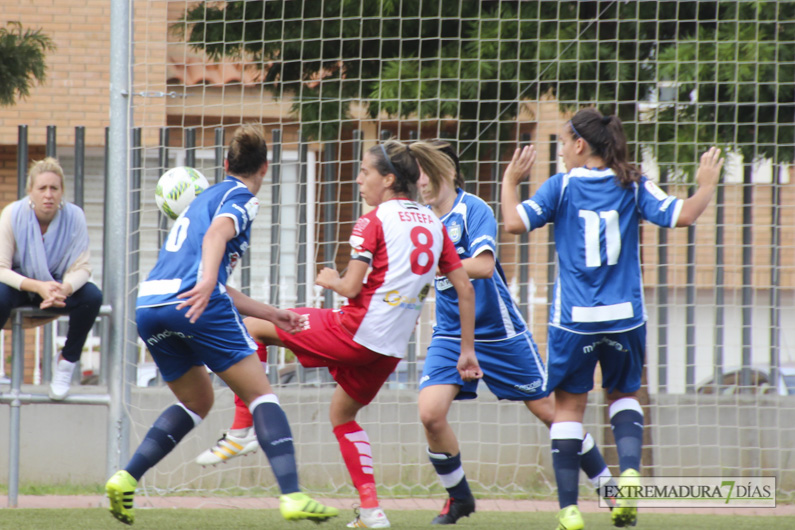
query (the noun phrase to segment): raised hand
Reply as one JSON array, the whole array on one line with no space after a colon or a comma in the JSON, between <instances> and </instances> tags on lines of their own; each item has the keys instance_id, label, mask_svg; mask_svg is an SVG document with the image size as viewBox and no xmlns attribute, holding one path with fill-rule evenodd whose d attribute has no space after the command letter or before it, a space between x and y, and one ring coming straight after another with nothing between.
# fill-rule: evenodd
<instances>
[{"instance_id":1,"label":"raised hand","mask_svg":"<svg viewBox=\"0 0 795 530\"><path fill-rule=\"evenodd\" d=\"M720 173L724 163L724 159L720 158L721 150L716 147L711 147L709 150L702 154L699 167L696 176L696 180L699 187L716 187L719 181Z\"/></svg>"},{"instance_id":2,"label":"raised hand","mask_svg":"<svg viewBox=\"0 0 795 530\"><path fill-rule=\"evenodd\" d=\"M511 161L504 171L503 178L504 184L515 186L528 178L533 165L536 159L536 150L531 144L520 149L518 147L515 151Z\"/></svg>"}]
</instances>

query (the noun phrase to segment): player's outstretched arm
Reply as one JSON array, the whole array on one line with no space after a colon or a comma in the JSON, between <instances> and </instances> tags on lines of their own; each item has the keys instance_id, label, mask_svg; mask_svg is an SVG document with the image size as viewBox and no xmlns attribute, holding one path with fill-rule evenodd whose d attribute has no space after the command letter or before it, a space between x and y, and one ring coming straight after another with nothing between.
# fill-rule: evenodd
<instances>
[{"instance_id":1,"label":"player's outstretched arm","mask_svg":"<svg viewBox=\"0 0 795 530\"><path fill-rule=\"evenodd\" d=\"M357 296L361 290L369 266L366 262L355 259L351 259L343 277L334 269L326 267L319 272L315 283L320 286L329 289L346 298L353 298Z\"/></svg>"},{"instance_id":2,"label":"player's outstretched arm","mask_svg":"<svg viewBox=\"0 0 795 530\"><path fill-rule=\"evenodd\" d=\"M306 317L293 312L280 309L275 307L255 300L234 288L227 286L227 292L232 299L235 306L242 315L252 317L258 321L267 321L287 332L293 334L303 330L306 324ZM249 330L252 335L260 342L267 342L262 340L258 340L254 334ZM278 334L273 336L278 339Z\"/></svg>"},{"instance_id":3,"label":"player's outstretched arm","mask_svg":"<svg viewBox=\"0 0 795 530\"><path fill-rule=\"evenodd\" d=\"M482 378L482 373L474 351L475 303L475 293L465 269L461 267L447 273L447 277L456 290L458 297L459 313L461 329L461 350L457 368L463 380L468 381Z\"/></svg>"},{"instance_id":4,"label":"player's outstretched arm","mask_svg":"<svg viewBox=\"0 0 795 530\"><path fill-rule=\"evenodd\" d=\"M721 170L724 163L724 159L720 157L722 151L714 146L706 152L702 154L696 178L698 189L693 195L684 201L676 226L681 227L692 225L704 211L711 200L719 181Z\"/></svg>"},{"instance_id":5,"label":"player's outstretched arm","mask_svg":"<svg viewBox=\"0 0 795 530\"><path fill-rule=\"evenodd\" d=\"M509 232L515 234L525 233L527 229L517 211L517 207L520 203L517 186L528 178L536 157L536 152L534 147L530 145L520 149L516 149L512 158L503 175L501 194L501 210L505 229Z\"/></svg>"}]
</instances>

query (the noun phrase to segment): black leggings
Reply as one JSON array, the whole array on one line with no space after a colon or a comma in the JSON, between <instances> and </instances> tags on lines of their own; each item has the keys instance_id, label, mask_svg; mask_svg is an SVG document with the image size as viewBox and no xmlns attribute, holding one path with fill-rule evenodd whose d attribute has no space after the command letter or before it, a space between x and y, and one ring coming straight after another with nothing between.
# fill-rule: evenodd
<instances>
[{"instance_id":1,"label":"black leggings","mask_svg":"<svg viewBox=\"0 0 795 530\"><path fill-rule=\"evenodd\" d=\"M84 286L65 299L65 308L50 308L49 310L64 314L69 314L69 324L65 345L62 351L63 358L68 361L75 362L79 360L88 335L95 321L102 303L102 294L98 287L92 283L86 283ZM38 294L20 291L0 282L0 327L4 326L14 308L25 306L38 307L43 300Z\"/></svg>"}]
</instances>

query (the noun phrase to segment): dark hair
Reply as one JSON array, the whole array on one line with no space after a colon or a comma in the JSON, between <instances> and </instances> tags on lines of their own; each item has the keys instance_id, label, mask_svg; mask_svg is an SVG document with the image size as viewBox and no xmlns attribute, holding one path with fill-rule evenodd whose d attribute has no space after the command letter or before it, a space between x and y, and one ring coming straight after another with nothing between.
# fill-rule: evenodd
<instances>
[{"instance_id":1,"label":"dark hair","mask_svg":"<svg viewBox=\"0 0 795 530\"><path fill-rule=\"evenodd\" d=\"M444 154L450 158L455 167L454 185L458 188L464 188L465 182L460 170L460 161L456 152L450 142L440 139L428 141L430 144L436 147Z\"/></svg>"},{"instance_id":2,"label":"dark hair","mask_svg":"<svg viewBox=\"0 0 795 530\"><path fill-rule=\"evenodd\" d=\"M639 169L628 161L628 147L622 124L618 117L609 115L604 117L596 108L581 109L570 121L569 126L574 139L581 138L587 142L593 154L602 158L608 167L616 173L616 179L623 188L634 182L638 182L642 175Z\"/></svg>"},{"instance_id":3,"label":"dark hair","mask_svg":"<svg viewBox=\"0 0 795 530\"><path fill-rule=\"evenodd\" d=\"M433 182L437 182L455 170L454 164L450 158L441 152L439 148L426 141L418 141L408 145L395 140L388 140L371 148L367 152L375 158L374 167L381 175L395 174L396 179L391 188L392 192L399 196L405 196L412 199L416 197L416 185L420 175L420 166Z\"/></svg>"},{"instance_id":4,"label":"dark hair","mask_svg":"<svg viewBox=\"0 0 795 530\"><path fill-rule=\"evenodd\" d=\"M247 124L238 128L229 144L227 158L230 174L245 178L254 175L267 161L268 151L265 135L261 127L251 124Z\"/></svg>"}]
</instances>

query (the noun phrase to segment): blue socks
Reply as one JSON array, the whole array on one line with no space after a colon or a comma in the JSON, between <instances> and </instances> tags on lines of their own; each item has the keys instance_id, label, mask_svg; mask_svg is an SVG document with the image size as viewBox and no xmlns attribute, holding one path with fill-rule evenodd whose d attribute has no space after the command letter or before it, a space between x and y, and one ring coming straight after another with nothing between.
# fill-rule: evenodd
<instances>
[{"instance_id":1,"label":"blue socks","mask_svg":"<svg viewBox=\"0 0 795 530\"><path fill-rule=\"evenodd\" d=\"M462 466L460 453L454 456L444 453L438 453L432 452L429 447L427 451L430 460L442 484L446 489L450 497L456 499L467 499L473 496L465 476Z\"/></svg>"},{"instance_id":2,"label":"blue socks","mask_svg":"<svg viewBox=\"0 0 795 530\"><path fill-rule=\"evenodd\" d=\"M560 422L552 424L550 431L552 459L558 491L558 496L560 508L564 508L568 506L577 504L579 484L580 456L583 440L583 427L581 422Z\"/></svg>"},{"instance_id":3,"label":"blue socks","mask_svg":"<svg viewBox=\"0 0 795 530\"><path fill-rule=\"evenodd\" d=\"M623 472L628 469L640 470L644 420L641 406L635 398L621 398L613 403L609 409L610 420L616 444L619 461L620 472Z\"/></svg>"},{"instance_id":4,"label":"blue socks","mask_svg":"<svg viewBox=\"0 0 795 530\"><path fill-rule=\"evenodd\" d=\"M586 433L582 443L580 467L584 471L588 478L592 480L596 479L603 474L607 467L603 457L595 443L590 433Z\"/></svg>"},{"instance_id":5,"label":"blue socks","mask_svg":"<svg viewBox=\"0 0 795 530\"><path fill-rule=\"evenodd\" d=\"M154 423L127 465L125 469L134 479L139 480L145 472L156 464L172 450L190 430L201 422L201 418L180 403L171 406L162 413Z\"/></svg>"},{"instance_id":6,"label":"blue socks","mask_svg":"<svg viewBox=\"0 0 795 530\"><path fill-rule=\"evenodd\" d=\"M292 435L286 415L279 405L278 399L274 393L258 397L249 406L253 419L258 441L267 457L283 495L299 491L297 469Z\"/></svg>"}]
</instances>

